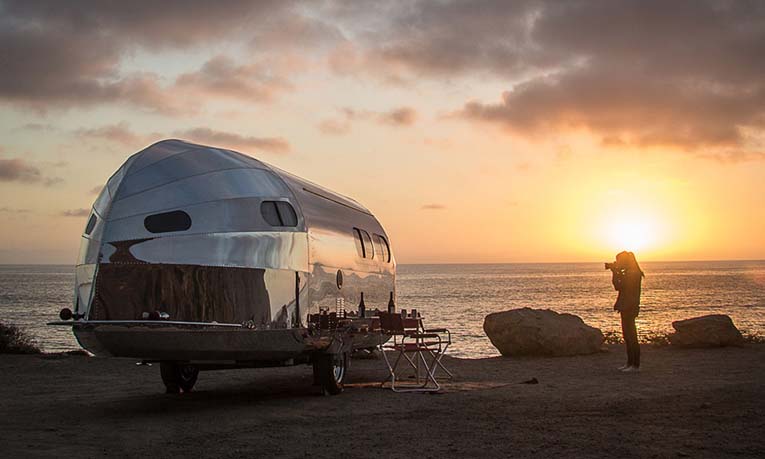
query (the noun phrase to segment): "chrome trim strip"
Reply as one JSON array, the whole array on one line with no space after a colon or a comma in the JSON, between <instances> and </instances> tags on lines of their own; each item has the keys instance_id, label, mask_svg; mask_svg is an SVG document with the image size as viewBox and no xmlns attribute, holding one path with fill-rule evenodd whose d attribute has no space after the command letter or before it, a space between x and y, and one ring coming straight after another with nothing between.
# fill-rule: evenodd
<instances>
[{"instance_id":1,"label":"chrome trim strip","mask_svg":"<svg viewBox=\"0 0 765 459\"><path fill-rule=\"evenodd\" d=\"M79 320L75 321L56 321L47 323L47 325L58 326L64 326L87 325L91 324L96 325L156 325L160 326L171 325L211 326L212 327L243 328L241 324L209 322L194 322L180 321L158 320Z\"/></svg>"},{"instance_id":2,"label":"chrome trim strip","mask_svg":"<svg viewBox=\"0 0 765 459\"><path fill-rule=\"evenodd\" d=\"M369 212L361 209L339 201L335 199L313 190L303 187L303 191L314 195L330 201L337 204L359 212L370 216L375 217Z\"/></svg>"}]
</instances>

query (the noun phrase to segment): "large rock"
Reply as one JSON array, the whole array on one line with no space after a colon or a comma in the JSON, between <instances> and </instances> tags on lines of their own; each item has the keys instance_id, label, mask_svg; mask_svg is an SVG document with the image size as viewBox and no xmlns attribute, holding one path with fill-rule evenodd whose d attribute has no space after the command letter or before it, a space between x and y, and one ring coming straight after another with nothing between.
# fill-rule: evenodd
<instances>
[{"instance_id":1,"label":"large rock","mask_svg":"<svg viewBox=\"0 0 765 459\"><path fill-rule=\"evenodd\" d=\"M673 322L672 325L677 332L669 335L669 340L672 345L690 347L717 347L742 345L744 340L739 330L738 330L729 316L721 314L714 314L683 320Z\"/></svg>"},{"instance_id":2,"label":"large rock","mask_svg":"<svg viewBox=\"0 0 765 459\"><path fill-rule=\"evenodd\" d=\"M600 351L605 337L599 329L585 324L580 317L570 314L560 314L551 310L539 310L528 308L522 308L486 315L484 322L484 330L494 346L505 356L537 355L542 356L563 356L595 353Z\"/></svg>"}]
</instances>

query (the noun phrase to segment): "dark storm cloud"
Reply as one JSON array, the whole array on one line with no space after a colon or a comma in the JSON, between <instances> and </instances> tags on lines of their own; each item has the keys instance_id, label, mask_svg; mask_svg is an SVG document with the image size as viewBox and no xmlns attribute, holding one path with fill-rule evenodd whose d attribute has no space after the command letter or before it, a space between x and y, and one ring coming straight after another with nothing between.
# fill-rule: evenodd
<instances>
[{"instance_id":1,"label":"dark storm cloud","mask_svg":"<svg viewBox=\"0 0 765 459\"><path fill-rule=\"evenodd\" d=\"M246 136L228 132L213 130L208 128L200 127L183 131L178 131L173 134L180 138L219 147L235 149L240 149L246 152L249 150L264 151L275 153L287 153L290 149L290 144L284 139L276 137L260 137Z\"/></svg>"}]
</instances>

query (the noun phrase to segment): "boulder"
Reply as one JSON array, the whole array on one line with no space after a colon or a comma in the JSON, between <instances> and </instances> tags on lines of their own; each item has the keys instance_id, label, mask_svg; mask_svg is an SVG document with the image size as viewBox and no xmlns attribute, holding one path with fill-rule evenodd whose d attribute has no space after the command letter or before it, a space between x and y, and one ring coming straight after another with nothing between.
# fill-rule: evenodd
<instances>
[{"instance_id":1,"label":"boulder","mask_svg":"<svg viewBox=\"0 0 765 459\"><path fill-rule=\"evenodd\" d=\"M720 314L714 314L683 320L672 322L672 326L677 332L669 335L669 340L672 345L688 347L717 347L742 345L744 341L742 335L728 315Z\"/></svg>"},{"instance_id":2,"label":"boulder","mask_svg":"<svg viewBox=\"0 0 765 459\"><path fill-rule=\"evenodd\" d=\"M494 346L505 356L564 356L596 353L601 350L605 335L598 329L587 325L580 317L570 314L560 314L551 310L540 310L528 308L522 308L486 315L484 322L484 330Z\"/></svg>"}]
</instances>

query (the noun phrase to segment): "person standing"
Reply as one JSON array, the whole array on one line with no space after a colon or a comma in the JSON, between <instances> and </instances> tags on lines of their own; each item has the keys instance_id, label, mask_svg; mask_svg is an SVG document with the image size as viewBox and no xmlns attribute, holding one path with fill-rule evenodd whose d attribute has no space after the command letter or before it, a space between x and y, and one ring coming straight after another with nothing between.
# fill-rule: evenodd
<instances>
[{"instance_id":1,"label":"person standing","mask_svg":"<svg viewBox=\"0 0 765 459\"><path fill-rule=\"evenodd\" d=\"M612 281L614 288L619 292L613 309L620 312L622 329L627 352L627 364L618 369L625 372L638 372L640 365L640 349L635 320L639 313L640 300L642 279L644 275L637 262L634 253L623 251L617 254L614 262L605 264L606 269L612 270Z\"/></svg>"}]
</instances>

